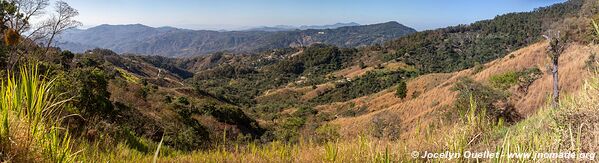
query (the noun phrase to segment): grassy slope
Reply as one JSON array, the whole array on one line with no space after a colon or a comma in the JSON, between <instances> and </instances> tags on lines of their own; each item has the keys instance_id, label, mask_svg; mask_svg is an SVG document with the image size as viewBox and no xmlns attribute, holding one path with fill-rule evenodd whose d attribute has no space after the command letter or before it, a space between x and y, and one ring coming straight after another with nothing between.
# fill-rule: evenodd
<instances>
[{"instance_id":1,"label":"grassy slope","mask_svg":"<svg viewBox=\"0 0 599 163\"><path fill-rule=\"evenodd\" d=\"M563 91L573 96L565 97L560 110L541 109L544 105L543 91L548 89L550 83L548 75L544 75L529 87L528 94L524 94L513 102L524 104L518 111L528 116L528 119L509 126L483 119L484 115L470 114L464 119L444 122L444 113L455 99L455 93L448 88L460 77L468 76L482 83L487 83L490 77L512 70L520 70L535 66L544 71L546 43L541 42L511 53L504 58L485 64L483 68L477 71L470 69L452 73L423 75L408 82L408 98L404 100L396 99L392 90L386 90L372 95L351 100L356 106L369 106L367 114L351 117L339 118L331 123L341 126L341 135L351 135L340 140L322 144L306 140L291 145L279 142L260 145L252 143L248 145L240 145L225 138L230 135L222 134L223 139L215 139L213 149L188 153L173 150L168 147L161 148L160 161L171 162L204 161L208 162L219 161L240 161L257 162L272 161L276 162L287 161L312 162L321 160L342 162L353 161L359 162L368 161L403 160L410 157L408 152L415 150L441 151L446 150L454 151L490 149L506 152L513 151L553 151L566 149L580 151L597 151L596 144L582 142L593 142L597 140L594 126L598 124L597 111L597 73L585 85L582 81L590 76L584 64L591 52L599 49L596 45L587 46L572 44L561 57ZM134 149L126 142L106 142L116 147L106 149L105 145L96 143L89 144L75 139L74 148L81 151L76 159L87 161L98 161L125 162L136 161L149 162L153 159L151 154ZM178 123L173 111L157 109L163 106L147 101L159 101L162 94L170 94L174 96L193 96L194 100L204 96L195 96L184 88L159 86L146 100L137 99L139 95L120 92L113 100L133 105L143 115L159 122L170 123ZM136 73L128 67L122 67L117 71L123 75L116 78L126 82L127 86L123 88L111 82L112 91L119 91L141 87L139 79L151 77L156 68L142 66L141 70ZM385 127L398 127L402 135L401 139L392 141L372 137L368 132L372 130L375 123L382 122ZM137 142L144 145L149 151L157 147L156 143L144 138L132 138ZM208 117L194 116L198 121L216 126L225 126ZM334 111L334 108L349 102L342 102L316 107L322 111ZM382 132L391 132L387 128Z\"/></svg>"},{"instance_id":2,"label":"grassy slope","mask_svg":"<svg viewBox=\"0 0 599 163\"><path fill-rule=\"evenodd\" d=\"M500 74L510 71L515 71L537 66L543 72L547 71L545 66L547 62L545 50L548 45L544 41L516 51L505 57L486 64L484 69L477 73L472 72L474 68L452 73L432 74L424 75L408 81L408 98L403 100L398 99L393 88L342 103L335 103L316 107L322 110L333 110L353 102L358 106L368 106L369 113L360 116L335 119L332 123L340 125L342 135L355 136L362 132L368 132L371 128L373 119L383 116L401 125L401 133L409 133L420 126L424 126L430 123L439 123L434 121L438 121L453 105L457 93L450 90L453 85L460 77L468 77L483 83L488 83L491 76ZM585 67L585 61L590 54L590 50L598 50L598 46L586 46L578 44L574 44L563 54L560 63L560 78L562 91L566 94L573 93L580 89L584 80L588 75L588 71ZM542 77L534 81L529 88L527 93L523 94L512 88L508 91L514 96L520 97L512 100L518 112L526 116L534 114L538 108L545 105L545 101L549 94L551 78L550 74L545 73ZM403 134L403 137L412 137L412 134ZM414 97L415 92L418 96Z\"/></svg>"},{"instance_id":3,"label":"grassy slope","mask_svg":"<svg viewBox=\"0 0 599 163\"><path fill-rule=\"evenodd\" d=\"M190 86L184 83L183 77L134 57L109 55L103 57L104 63L107 67L115 70L116 76L108 82L108 90L111 94L110 99L115 105L117 111L112 119L106 120L101 118L95 127L90 127L84 134L97 140L109 135L113 136L118 135L121 130L132 131L132 139L148 139L139 143L143 148L144 153L148 152L145 148L150 148L164 136L166 137L165 144L176 147L178 142L201 142L201 145L208 146L212 145L211 140L216 139L224 132L229 132L231 139L238 134L254 135L261 130L248 122L248 117L234 105L210 94L204 94L196 91ZM211 114L196 113L195 111L204 111L209 105L217 108L219 112ZM201 135L186 135L191 129L206 132ZM103 130L115 131L116 133L110 132L106 135L96 133ZM182 97L190 104L183 104L179 102ZM134 143L124 143L132 148ZM103 125L107 123L111 125ZM232 120L225 119L232 118Z\"/></svg>"},{"instance_id":4,"label":"grassy slope","mask_svg":"<svg viewBox=\"0 0 599 163\"><path fill-rule=\"evenodd\" d=\"M431 130L424 128L415 132L426 136L417 140L382 141L366 136L359 136L355 138L321 144L309 142L301 142L295 145L287 145L279 142L275 142L262 146L254 144L232 148L218 148L213 150L189 153L170 153L159 158L160 162L186 162L190 161L211 162L286 162L290 161L299 162L374 162L397 161L414 161L409 154L413 150L446 151L458 152L466 150L489 150L505 154L513 152L554 152L567 150L581 152L588 152L597 151L597 144L583 142L597 142L599 138L594 127L599 124L599 100L599 74L594 73L573 93L562 101L559 109L549 109L542 107L526 119L511 126L507 126L489 121L479 114L467 114L466 120L461 121L445 129L436 131L434 135ZM96 156L90 159L120 162L130 160L149 162L153 159L151 155L145 155L120 145L113 151ZM489 161L533 161L529 159L510 159L503 157L498 159ZM470 109L477 109L475 106ZM411 148L417 146L421 148Z\"/></svg>"}]
</instances>

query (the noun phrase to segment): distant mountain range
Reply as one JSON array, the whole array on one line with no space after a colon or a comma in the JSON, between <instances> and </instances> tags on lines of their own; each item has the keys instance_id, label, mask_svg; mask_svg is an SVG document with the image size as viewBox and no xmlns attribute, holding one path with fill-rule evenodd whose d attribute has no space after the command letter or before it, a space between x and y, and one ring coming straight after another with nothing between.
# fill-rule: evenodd
<instances>
[{"instance_id":1,"label":"distant mountain range","mask_svg":"<svg viewBox=\"0 0 599 163\"><path fill-rule=\"evenodd\" d=\"M298 30L317 29L334 29L342 27L353 26L360 26L360 24L353 22L349 22L351 23L338 23L330 25L305 25L299 26L279 25L271 27L266 26L253 28L246 30L249 31L272 31L270 32L279 31L287 31Z\"/></svg>"},{"instance_id":2,"label":"distant mountain range","mask_svg":"<svg viewBox=\"0 0 599 163\"><path fill-rule=\"evenodd\" d=\"M169 27L155 28L139 24L125 25L102 25L83 30L78 28L66 32L60 36L58 46L66 50L81 52L95 48L101 48L110 49L118 53L130 53L148 55L158 55L171 57L201 55L220 51L243 52L256 52L276 48L305 46L317 43L331 44L342 47L354 47L366 45L379 44L417 31L396 22L388 22L379 24L361 25L354 23L343 23L321 26L301 26L293 30L266 30L226 31L192 30ZM281 25L272 28L283 29ZM294 27L284 27L289 29Z\"/></svg>"}]
</instances>

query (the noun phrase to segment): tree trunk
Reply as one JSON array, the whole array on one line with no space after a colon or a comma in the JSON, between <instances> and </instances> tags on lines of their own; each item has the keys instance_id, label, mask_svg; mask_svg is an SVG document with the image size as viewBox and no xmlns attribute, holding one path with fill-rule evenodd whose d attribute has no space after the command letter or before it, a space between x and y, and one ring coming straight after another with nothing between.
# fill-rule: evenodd
<instances>
[{"instance_id":1,"label":"tree trunk","mask_svg":"<svg viewBox=\"0 0 599 163\"><path fill-rule=\"evenodd\" d=\"M554 58L553 65L552 73L553 79L553 89L552 106L555 109L559 108L558 107L559 99L559 89L558 66L558 58L556 58L555 60Z\"/></svg>"}]
</instances>

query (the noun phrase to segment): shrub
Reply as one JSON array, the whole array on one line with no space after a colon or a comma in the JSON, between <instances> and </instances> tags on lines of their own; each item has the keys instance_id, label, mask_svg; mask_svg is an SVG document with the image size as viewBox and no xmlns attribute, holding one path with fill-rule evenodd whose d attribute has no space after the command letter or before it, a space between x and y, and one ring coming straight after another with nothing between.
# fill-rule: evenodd
<instances>
[{"instance_id":1,"label":"shrub","mask_svg":"<svg viewBox=\"0 0 599 163\"><path fill-rule=\"evenodd\" d=\"M486 109L485 112L489 115L498 120L501 118L510 122L517 121L520 117L515 110L512 105L508 102L507 98L508 96L502 91L496 90L492 88L477 82L469 78L461 78L452 88L453 91L458 91L458 96L455 103L455 106L458 110L463 112L470 108L470 101L472 100L476 101L478 108Z\"/></svg>"},{"instance_id":2,"label":"shrub","mask_svg":"<svg viewBox=\"0 0 599 163\"><path fill-rule=\"evenodd\" d=\"M408 78L415 77L418 73L414 71L401 69L397 71L387 71L383 70L369 71L361 77L351 81L347 81L343 83L340 82L336 84L336 88L326 92L316 98L310 100L311 102L322 103L328 103L332 102L345 101L359 97L382 91L383 90L391 87L398 84L398 81L401 82L403 78Z\"/></svg>"},{"instance_id":3,"label":"shrub","mask_svg":"<svg viewBox=\"0 0 599 163\"><path fill-rule=\"evenodd\" d=\"M506 89L512 86L518 82L518 75L516 72L512 71L508 71L508 72L502 74L491 76L490 81L491 85L496 88L501 89Z\"/></svg>"},{"instance_id":4,"label":"shrub","mask_svg":"<svg viewBox=\"0 0 599 163\"><path fill-rule=\"evenodd\" d=\"M596 61L597 63L595 53L593 53L590 55L589 56L585 62L585 67L588 69L592 70L596 68L597 67L596 65Z\"/></svg>"},{"instance_id":5,"label":"shrub","mask_svg":"<svg viewBox=\"0 0 599 163\"><path fill-rule=\"evenodd\" d=\"M492 76L491 76L490 80L490 84L495 88L503 90L507 89L519 83L520 87L524 87L527 88L533 82L537 79L539 78L542 73L537 67L532 67L534 68L530 68L520 71L509 71L505 73Z\"/></svg>"},{"instance_id":6,"label":"shrub","mask_svg":"<svg viewBox=\"0 0 599 163\"><path fill-rule=\"evenodd\" d=\"M396 96L402 99L404 99L407 95L407 85L405 81L401 80L400 81L398 84L396 92Z\"/></svg>"},{"instance_id":7,"label":"shrub","mask_svg":"<svg viewBox=\"0 0 599 163\"><path fill-rule=\"evenodd\" d=\"M177 103L183 105L188 105L190 104L189 100L185 97L182 96L177 98Z\"/></svg>"},{"instance_id":8,"label":"shrub","mask_svg":"<svg viewBox=\"0 0 599 163\"><path fill-rule=\"evenodd\" d=\"M389 114L385 112L380 112L382 113L377 113L372 120L371 133L373 137L380 139L384 139L395 140L399 138L401 129L400 122L401 122L397 117L393 117L389 115Z\"/></svg>"},{"instance_id":9,"label":"shrub","mask_svg":"<svg viewBox=\"0 0 599 163\"><path fill-rule=\"evenodd\" d=\"M476 74L484 70L485 68L485 66L484 65L477 62L476 62L473 68L472 69L472 73L475 74Z\"/></svg>"},{"instance_id":10,"label":"shrub","mask_svg":"<svg viewBox=\"0 0 599 163\"><path fill-rule=\"evenodd\" d=\"M305 118L296 117L292 117L287 119L286 119L275 132L275 134L278 140L286 142L295 142L299 141L300 132L299 131L301 127L305 124L306 120Z\"/></svg>"},{"instance_id":11,"label":"shrub","mask_svg":"<svg viewBox=\"0 0 599 163\"><path fill-rule=\"evenodd\" d=\"M76 71L74 75L76 79L80 80L78 87L79 87L77 99L78 99L78 108L90 109L87 111L93 112L99 111L100 112L107 112L112 109L112 105L109 100L110 94L107 89L108 83L108 78L107 74L103 71L98 69L94 69L90 70L89 69L81 71ZM97 108L92 111L91 108Z\"/></svg>"},{"instance_id":12,"label":"shrub","mask_svg":"<svg viewBox=\"0 0 599 163\"><path fill-rule=\"evenodd\" d=\"M172 96L168 95L167 94L164 98L164 102L168 104L172 103Z\"/></svg>"},{"instance_id":13,"label":"shrub","mask_svg":"<svg viewBox=\"0 0 599 163\"><path fill-rule=\"evenodd\" d=\"M303 117L309 116L310 115L314 115L318 113L318 111L317 111L311 107L301 107L296 111L294 112L294 116Z\"/></svg>"},{"instance_id":14,"label":"shrub","mask_svg":"<svg viewBox=\"0 0 599 163\"><path fill-rule=\"evenodd\" d=\"M353 117L364 114L365 113L368 111L368 107L366 106L361 106L357 108L352 108L345 110L339 114L342 116L345 117Z\"/></svg>"},{"instance_id":15,"label":"shrub","mask_svg":"<svg viewBox=\"0 0 599 163\"><path fill-rule=\"evenodd\" d=\"M337 140L340 136L338 132L339 128L338 126L331 124L325 124L323 125L318 127L315 132L316 132L316 140L319 142L329 142Z\"/></svg>"}]
</instances>

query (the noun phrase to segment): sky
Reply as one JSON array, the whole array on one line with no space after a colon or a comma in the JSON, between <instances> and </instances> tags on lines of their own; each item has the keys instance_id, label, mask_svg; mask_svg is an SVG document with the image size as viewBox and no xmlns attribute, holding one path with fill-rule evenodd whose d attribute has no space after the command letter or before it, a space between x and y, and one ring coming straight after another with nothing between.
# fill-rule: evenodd
<instances>
[{"instance_id":1,"label":"sky","mask_svg":"<svg viewBox=\"0 0 599 163\"><path fill-rule=\"evenodd\" d=\"M273 0L64 0L79 11L80 15L76 18L83 23L83 28L104 24L142 24L157 27L167 26L192 29L231 30L262 26L289 25L297 26L304 25L319 25L354 22L361 24L373 24L391 21L395 21L419 30L434 29L454 25L472 23L479 20L490 19L498 15L513 12L530 11L537 8L565 1L566 0L409 0Z\"/></svg>"}]
</instances>

